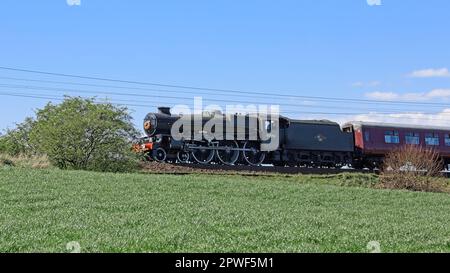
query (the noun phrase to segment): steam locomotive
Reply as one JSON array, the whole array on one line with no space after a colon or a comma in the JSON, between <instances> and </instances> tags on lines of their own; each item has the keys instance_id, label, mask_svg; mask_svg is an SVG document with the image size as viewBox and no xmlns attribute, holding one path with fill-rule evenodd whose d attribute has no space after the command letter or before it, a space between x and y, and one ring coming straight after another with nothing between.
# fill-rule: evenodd
<instances>
[{"instance_id":1,"label":"steam locomotive","mask_svg":"<svg viewBox=\"0 0 450 273\"><path fill-rule=\"evenodd\" d=\"M194 115L189 115L186 120L199 120L201 125L198 129L193 123L180 127L184 137L174 137L173 126L186 116L172 115L169 107L160 107L158 113L148 113L144 120L144 129L147 136L139 144L135 145L135 150L143 153L151 160L160 162L233 165L238 164L257 166L263 164L270 164L276 166L335 167L350 166L357 168L379 168L386 153L404 144L423 145L431 146L441 154L446 167L450 169L450 128L413 126L393 124L354 122L350 122L341 127L338 123L326 120L296 120L281 116L271 119L262 120L257 116L235 114L231 115L225 115L219 112ZM263 147L269 140L260 133L265 130L272 135L277 135L276 144L269 149ZM207 127L212 120L224 125L224 130L216 132L214 127ZM434 142L430 139L430 135L434 138Z\"/></svg>"}]
</instances>

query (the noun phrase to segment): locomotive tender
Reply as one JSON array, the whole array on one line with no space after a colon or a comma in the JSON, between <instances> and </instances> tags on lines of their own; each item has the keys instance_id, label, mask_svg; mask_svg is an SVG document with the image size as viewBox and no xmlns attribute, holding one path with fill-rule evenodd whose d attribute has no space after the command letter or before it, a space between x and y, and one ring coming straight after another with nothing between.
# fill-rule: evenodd
<instances>
[{"instance_id":1,"label":"locomotive tender","mask_svg":"<svg viewBox=\"0 0 450 273\"><path fill-rule=\"evenodd\" d=\"M189 133L193 138L177 139L172 136L172 127L182 116L172 115L168 107L160 107L158 113L149 113L144 120L144 129L147 136L145 141L137 148L153 160L160 162L194 163L203 164L217 163L227 165L242 164L256 166L263 164L271 164L275 166L293 166L334 167L351 166L355 168L379 168L386 153L405 144L426 146L439 151L448 169L450 162L450 128L417 126L378 123L350 122L341 127L338 123L326 120L296 120L281 116L277 118L276 123L271 119L265 121L265 125L260 120L253 122L258 117L235 115L228 116L218 113L197 115L203 126L213 118L223 118L225 125L226 119L234 124L234 130L231 137L217 139L205 137L214 132L214 128L198 132L194 130L195 126L190 126ZM262 148L267 139L263 138L260 132L261 126L265 126L269 133L276 133L278 142L275 149L267 150ZM200 138L194 138L195 133L202 133ZM256 128L249 124L258 124ZM223 136L228 134L224 130Z\"/></svg>"}]
</instances>

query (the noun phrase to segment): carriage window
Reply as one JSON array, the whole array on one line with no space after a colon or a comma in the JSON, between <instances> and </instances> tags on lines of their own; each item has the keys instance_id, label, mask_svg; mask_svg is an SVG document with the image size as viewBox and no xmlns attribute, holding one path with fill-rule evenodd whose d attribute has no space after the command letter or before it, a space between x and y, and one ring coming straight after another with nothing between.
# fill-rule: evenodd
<instances>
[{"instance_id":1,"label":"carriage window","mask_svg":"<svg viewBox=\"0 0 450 273\"><path fill-rule=\"evenodd\" d=\"M364 134L366 143L367 142L371 141L370 140L370 132L369 131L365 131Z\"/></svg>"},{"instance_id":2,"label":"carriage window","mask_svg":"<svg viewBox=\"0 0 450 273\"><path fill-rule=\"evenodd\" d=\"M399 135L398 131L386 131L385 134L385 142L388 143L396 144L400 143Z\"/></svg>"},{"instance_id":3,"label":"carriage window","mask_svg":"<svg viewBox=\"0 0 450 273\"><path fill-rule=\"evenodd\" d=\"M450 134L445 134L445 144L446 146L450 146Z\"/></svg>"},{"instance_id":4,"label":"carriage window","mask_svg":"<svg viewBox=\"0 0 450 273\"><path fill-rule=\"evenodd\" d=\"M405 134L405 140L406 144L418 145L420 144L420 140L419 133L414 133L410 132Z\"/></svg>"},{"instance_id":5,"label":"carriage window","mask_svg":"<svg viewBox=\"0 0 450 273\"><path fill-rule=\"evenodd\" d=\"M439 135L436 133L426 133L425 137L425 141L426 145L434 146L438 146L439 144Z\"/></svg>"}]
</instances>

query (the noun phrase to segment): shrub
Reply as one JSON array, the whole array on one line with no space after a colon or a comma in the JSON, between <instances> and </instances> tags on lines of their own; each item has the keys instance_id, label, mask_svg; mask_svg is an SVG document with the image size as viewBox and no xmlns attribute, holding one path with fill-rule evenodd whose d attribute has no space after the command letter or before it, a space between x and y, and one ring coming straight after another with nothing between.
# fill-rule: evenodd
<instances>
[{"instance_id":1,"label":"shrub","mask_svg":"<svg viewBox=\"0 0 450 273\"><path fill-rule=\"evenodd\" d=\"M101 171L116 172L127 171L137 165L134 156L129 147L129 143L137 134L126 108L117 107L109 103L96 104L93 99L73 98L67 97L61 104L55 105L50 103L44 108L36 112L36 120L30 133L30 143L38 153L46 154L52 164L63 169L77 169Z\"/></svg>"},{"instance_id":2,"label":"shrub","mask_svg":"<svg viewBox=\"0 0 450 273\"><path fill-rule=\"evenodd\" d=\"M116 172L128 171L137 167L136 155L129 148L130 142L137 134L126 108L117 107L109 103L95 103L94 99L73 98L67 97L62 103L57 105L47 104L43 109L37 110L35 119L29 118L12 130L8 130L4 136L0 136L0 153L9 156L12 164L16 164L16 161L25 161L32 158L36 166L50 164L63 169L77 169ZM44 161L36 160L44 157L40 155L46 155ZM1 164L6 164L10 161L5 161Z\"/></svg>"},{"instance_id":3,"label":"shrub","mask_svg":"<svg viewBox=\"0 0 450 273\"><path fill-rule=\"evenodd\" d=\"M5 135L0 136L0 152L3 153L14 156L28 154L26 155L34 154L34 149L30 142L30 133L35 123L35 121L31 118L26 118L24 122L17 124L15 129L7 130Z\"/></svg>"},{"instance_id":4,"label":"shrub","mask_svg":"<svg viewBox=\"0 0 450 273\"><path fill-rule=\"evenodd\" d=\"M443 164L437 152L436 151L419 146L407 145L393 151L386 156L380 176L380 184L382 188L391 189L401 189L417 191L442 192L446 190L446 185L445 180L442 179L442 172L441 174Z\"/></svg>"}]
</instances>

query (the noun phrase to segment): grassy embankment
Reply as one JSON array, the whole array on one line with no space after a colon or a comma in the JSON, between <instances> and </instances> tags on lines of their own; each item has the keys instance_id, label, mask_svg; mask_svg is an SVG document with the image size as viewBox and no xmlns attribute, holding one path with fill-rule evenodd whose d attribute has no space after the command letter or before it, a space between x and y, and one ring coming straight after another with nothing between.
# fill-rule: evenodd
<instances>
[{"instance_id":1,"label":"grassy embankment","mask_svg":"<svg viewBox=\"0 0 450 273\"><path fill-rule=\"evenodd\" d=\"M324 177L300 176L296 177L264 176L255 177L234 175L185 175L115 174L49 169L37 170L0 166L0 252L66 252L66 243L73 241L79 242L82 252L352 252L367 252L367 244L371 241L379 241L382 252L450 252L450 195L444 194L379 190L367 188L377 180L371 176L357 175L344 175ZM341 185L358 186L345 188Z\"/></svg>"}]
</instances>

